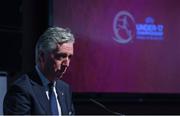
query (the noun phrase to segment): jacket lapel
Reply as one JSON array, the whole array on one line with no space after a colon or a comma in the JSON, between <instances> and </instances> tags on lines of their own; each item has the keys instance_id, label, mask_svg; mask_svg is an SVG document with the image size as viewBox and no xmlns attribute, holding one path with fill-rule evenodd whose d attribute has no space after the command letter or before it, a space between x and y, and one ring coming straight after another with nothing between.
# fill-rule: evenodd
<instances>
[{"instance_id":1,"label":"jacket lapel","mask_svg":"<svg viewBox=\"0 0 180 116\"><path fill-rule=\"evenodd\" d=\"M38 75L36 71L34 71L34 72L30 77L33 81L33 86L32 87L34 91L36 97L41 106L44 110L46 113L47 114L51 114L49 103L49 101L46 94L46 90L41 81L39 76Z\"/></svg>"},{"instance_id":2,"label":"jacket lapel","mask_svg":"<svg viewBox=\"0 0 180 116\"><path fill-rule=\"evenodd\" d=\"M37 85L33 87L34 91L35 94L41 106L47 114L50 114L50 110L49 101L47 98L47 96L45 92L45 88L42 86Z\"/></svg>"},{"instance_id":3,"label":"jacket lapel","mask_svg":"<svg viewBox=\"0 0 180 116\"><path fill-rule=\"evenodd\" d=\"M60 86L56 86L57 93L58 95L58 99L61 109L63 115L68 114L67 106L66 105L65 94L64 89Z\"/></svg>"}]
</instances>

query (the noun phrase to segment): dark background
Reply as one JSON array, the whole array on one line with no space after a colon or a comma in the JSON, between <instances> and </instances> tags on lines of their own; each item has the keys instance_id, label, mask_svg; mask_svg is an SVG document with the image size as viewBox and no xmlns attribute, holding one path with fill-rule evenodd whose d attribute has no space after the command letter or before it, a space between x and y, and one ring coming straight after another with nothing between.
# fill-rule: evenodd
<instances>
[{"instance_id":1,"label":"dark background","mask_svg":"<svg viewBox=\"0 0 180 116\"><path fill-rule=\"evenodd\" d=\"M49 6L50 2L47 0L5 0L0 2L0 34L1 38L0 47L0 51L1 55L0 60L0 70L8 72L8 85L12 83L16 79L18 74L32 70L34 67L34 49L36 41L42 33L50 24L48 23L49 19L49 13L51 10ZM123 114L180 114L179 107L180 109L180 94L145 94L111 93L73 93L74 104L75 103L76 114L114 114L112 111L119 112ZM103 104L106 108L99 104L99 105L91 101L90 99L93 99ZM113 110L108 112L108 109Z\"/></svg>"},{"instance_id":2,"label":"dark background","mask_svg":"<svg viewBox=\"0 0 180 116\"><path fill-rule=\"evenodd\" d=\"M129 93L180 93L179 82L180 84L180 51L179 53L180 45L180 15L178 15L180 12L180 0L138 0L138 2L133 0L79 0L53 0L53 4L52 21L54 26L66 27L70 28L75 36L76 41L74 47L75 54L72 57L70 66L65 74L63 79L71 85L74 92L109 92L120 93L124 92ZM130 28L129 29L132 34L132 39L127 43L122 44L121 42L114 41L115 37L117 39L120 37L126 38L125 29L117 28L125 25ZM139 35L139 29L141 33L151 32L151 35ZM162 31L161 36L157 36L157 29ZM133 21L131 23L130 18L127 14L131 15ZM123 13L127 15L116 17ZM151 19L153 22L148 21L147 19ZM119 30L117 35L115 30ZM142 26L141 30L138 25ZM158 28L159 26L163 29Z\"/></svg>"}]
</instances>

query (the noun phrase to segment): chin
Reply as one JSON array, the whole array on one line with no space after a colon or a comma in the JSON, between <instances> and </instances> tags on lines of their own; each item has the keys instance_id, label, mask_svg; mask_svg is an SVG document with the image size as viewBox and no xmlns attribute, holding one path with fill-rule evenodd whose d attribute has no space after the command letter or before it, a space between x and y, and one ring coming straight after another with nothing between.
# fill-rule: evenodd
<instances>
[{"instance_id":1,"label":"chin","mask_svg":"<svg viewBox=\"0 0 180 116\"><path fill-rule=\"evenodd\" d=\"M62 79L63 77L63 73L59 74L57 74L57 79Z\"/></svg>"}]
</instances>

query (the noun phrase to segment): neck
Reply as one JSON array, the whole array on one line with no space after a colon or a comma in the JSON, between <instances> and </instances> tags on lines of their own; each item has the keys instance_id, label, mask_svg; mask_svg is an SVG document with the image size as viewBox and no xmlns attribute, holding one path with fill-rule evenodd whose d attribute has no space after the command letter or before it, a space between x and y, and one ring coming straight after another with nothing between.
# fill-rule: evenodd
<instances>
[{"instance_id":1,"label":"neck","mask_svg":"<svg viewBox=\"0 0 180 116\"><path fill-rule=\"evenodd\" d=\"M56 81L56 77L55 79L56 76L50 73L49 70L47 70L41 66L39 65L37 65L39 70L40 70L40 71L45 77L46 78L51 82Z\"/></svg>"}]
</instances>

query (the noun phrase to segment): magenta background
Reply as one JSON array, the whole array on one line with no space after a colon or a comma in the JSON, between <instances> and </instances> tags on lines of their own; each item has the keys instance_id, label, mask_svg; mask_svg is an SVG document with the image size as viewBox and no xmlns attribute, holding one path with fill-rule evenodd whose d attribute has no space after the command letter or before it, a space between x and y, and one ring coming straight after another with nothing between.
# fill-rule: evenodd
<instances>
[{"instance_id":1,"label":"magenta background","mask_svg":"<svg viewBox=\"0 0 180 116\"><path fill-rule=\"evenodd\" d=\"M69 27L75 35L76 39L75 49L75 53L72 59L71 65L66 74L64 79L70 84L74 92L108 92L147 93L180 93L180 21L180 0L54 0L53 9L54 26ZM144 23L144 19L149 16L151 16L155 19L155 23L164 25L164 41L156 40L139 40L135 38L129 43L124 45L116 43L113 39L114 35L113 28L113 21L116 14L121 10L125 10L131 13L134 17L137 23Z\"/></svg>"}]
</instances>

